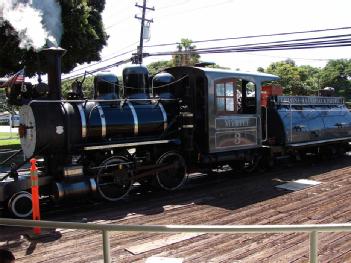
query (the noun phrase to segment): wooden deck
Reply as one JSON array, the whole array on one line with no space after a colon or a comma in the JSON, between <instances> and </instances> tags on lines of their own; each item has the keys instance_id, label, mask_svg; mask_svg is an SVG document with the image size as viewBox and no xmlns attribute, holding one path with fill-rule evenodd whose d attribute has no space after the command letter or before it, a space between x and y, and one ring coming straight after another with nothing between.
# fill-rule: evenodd
<instances>
[{"instance_id":1,"label":"wooden deck","mask_svg":"<svg viewBox=\"0 0 351 263\"><path fill-rule=\"evenodd\" d=\"M219 224L223 225L274 224L341 223L351 222L351 157L347 156L337 160L329 160L328 162L300 163L293 167L282 167L272 171L248 176L235 176L232 172L222 173L216 178L200 177L191 180L184 190L174 193L152 193L132 194L129 201L117 204L95 203L90 205L74 206L53 212L44 212L42 218L49 220L81 221L84 217L89 222L128 224ZM307 234L155 234L151 233L141 234L130 234L110 233L113 262L145 262L148 257L161 257L182 258L184 262L308 262L308 252L309 246ZM29 240L23 236L29 229L0 227L0 247L5 247L14 252L18 262L102 262L102 237L100 233L92 231L62 230L58 229L55 234L36 240ZM319 262L351 262L351 233L324 233L319 235ZM320 181L319 185L295 192L278 189L274 187L285 182L302 178Z\"/></svg>"}]
</instances>

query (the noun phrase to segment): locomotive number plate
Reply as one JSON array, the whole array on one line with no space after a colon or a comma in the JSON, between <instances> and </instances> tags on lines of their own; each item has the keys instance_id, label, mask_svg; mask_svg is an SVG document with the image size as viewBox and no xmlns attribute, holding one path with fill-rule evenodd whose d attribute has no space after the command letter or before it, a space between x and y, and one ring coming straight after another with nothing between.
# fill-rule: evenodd
<instances>
[{"instance_id":1,"label":"locomotive number plate","mask_svg":"<svg viewBox=\"0 0 351 263\"><path fill-rule=\"evenodd\" d=\"M224 117L220 118L216 118L216 131L225 129L242 128L256 128L257 119L254 117L241 117L238 116L234 118L226 118Z\"/></svg>"},{"instance_id":2,"label":"locomotive number plate","mask_svg":"<svg viewBox=\"0 0 351 263\"><path fill-rule=\"evenodd\" d=\"M257 118L253 117L242 117L236 116L235 118L231 117L216 118L215 148L222 148L243 147L257 145Z\"/></svg>"},{"instance_id":3,"label":"locomotive number plate","mask_svg":"<svg viewBox=\"0 0 351 263\"><path fill-rule=\"evenodd\" d=\"M255 145L257 144L256 139L257 141L257 131L258 130L254 129L253 130L239 131L234 131L216 132L215 139L216 144L216 148L238 147Z\"/></svg>"}]
</instances>

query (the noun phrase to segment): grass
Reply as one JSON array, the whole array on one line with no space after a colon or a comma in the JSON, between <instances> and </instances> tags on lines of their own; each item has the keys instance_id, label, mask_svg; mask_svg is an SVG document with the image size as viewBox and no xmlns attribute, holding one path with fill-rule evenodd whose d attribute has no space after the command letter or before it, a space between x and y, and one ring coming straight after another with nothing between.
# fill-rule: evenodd
<instances>
[{"instance_id":1,"label":"grass","mask_svg":"<svg viewBox=\"0 0 351 263\"><path fill-rule=\"evenodd\" d=\"M18 134L14 133L12 133L12 137L11 138L11 133L1 132L0 135L0 149L3 148L11 149L15 149L20 148L20 141L18 137Z\"/></svg>"},{"instance_id":2,"label":"grass","mask_svg":"<svg viewBox=\"0 0 351 263\"><path fill-rule=\"evenodd\" d=\"M17 150L21 148L20 145L20 141L17 133L12 133L12 137L11 138L11 133L5 132L0 132L0 151L3 149ZM18 155L18 156L11 160L11 162L6 164L2 167L0 167L5 169L8 168L9 164L12 162L21 162L23 159L24 158L20 155ZM10 156L13 153L7 153L5 154L0 154L0 163Z\"/></svg>"}]
</instances>

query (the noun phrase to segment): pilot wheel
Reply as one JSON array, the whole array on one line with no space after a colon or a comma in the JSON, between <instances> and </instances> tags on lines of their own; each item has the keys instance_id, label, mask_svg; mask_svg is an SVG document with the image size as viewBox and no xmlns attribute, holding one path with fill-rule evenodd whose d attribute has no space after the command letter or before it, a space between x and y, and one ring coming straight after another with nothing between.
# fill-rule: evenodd
<instances>
[{"instance_id":1,"label":"pilot wheel","mask_svg":"<svg viewBox=\"0 0 351 263\"><path fill-rule=\"evenodd\" d=\"M22 191L17 193L16 193L9 199L8 204L8 208L10 213L14 216L18 218L27 218L32 215L32 201L30 192Z\"/></svg>"},{"instance_id":2,"label":"pilot wheel","mask_svg":"<svg viewBox=\"0 0 351 263\"><path fill-rule=\"evenodd\" d=\"M186 169L186 164L184 159L178 152L174 151L169 151L160 156L156 163L156 164L161 165L165 165L166 169L156 173L156 177L158 185L163 189L168 191L172 191L178 189L187 181L188 175ZM167 169L167 165L169 168Z\"/></svg>"},{"instance_id":3,"label":"pilot wheel","mask_svg":"<svg viewBox=\"0 0 351 263\"><path fill-rule=\"evenodd\" d=\"M122 156L114 156L105 160L100 164L96 179L97 189L100 195L106 200L115 202L121 199L127 195L131 189L133 184L130 172L128 159Z\"/></svg>"}]
</instances>

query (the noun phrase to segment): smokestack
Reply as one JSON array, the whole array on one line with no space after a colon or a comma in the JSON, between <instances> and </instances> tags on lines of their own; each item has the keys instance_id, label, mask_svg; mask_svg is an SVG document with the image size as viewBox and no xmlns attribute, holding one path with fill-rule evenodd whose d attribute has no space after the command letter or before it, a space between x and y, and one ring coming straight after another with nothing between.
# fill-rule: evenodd
<instances>
[{"instance_id":1,"label":"smokestack","mask_svg":"<svg viewBox=\"0 0 351 263\"><path fill-rule=\"evenodd\" d=\"M43 49L40 53L41 54L45 57L48 76L49 95L49 99L54 100L60 100L62 96L61 87L61 60L62 56L66 53L66 50L59 47L57 48L52 47L52 48Z\"/></svg>"}]
</instances>

